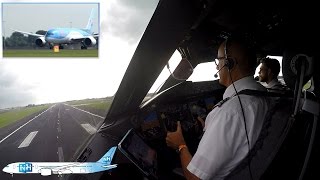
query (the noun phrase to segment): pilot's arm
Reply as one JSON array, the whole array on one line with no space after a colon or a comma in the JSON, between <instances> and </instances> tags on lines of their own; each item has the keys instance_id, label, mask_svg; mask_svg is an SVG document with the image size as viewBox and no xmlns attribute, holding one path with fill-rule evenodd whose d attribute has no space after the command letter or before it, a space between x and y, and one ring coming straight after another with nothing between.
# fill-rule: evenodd
<instances>
[{"instance_id":1,"label":"pilot's arm","mask_svg":"<svg viewBox=\"0 0 320 180\"><path fill-rule=\"evenodd\" d=\"M187 168L187 167L190 162L192 158L192 157L186 145L184 138L182 134L181 128L180 121L178 121L177 126L177 130L174 132L168 132L167 134L166 141L168 146L176 150L179 150L180 157L182 169L183 169L184 176L189 180L198 180L199 178L190 172Z\"/></svg>"}]
</instances>

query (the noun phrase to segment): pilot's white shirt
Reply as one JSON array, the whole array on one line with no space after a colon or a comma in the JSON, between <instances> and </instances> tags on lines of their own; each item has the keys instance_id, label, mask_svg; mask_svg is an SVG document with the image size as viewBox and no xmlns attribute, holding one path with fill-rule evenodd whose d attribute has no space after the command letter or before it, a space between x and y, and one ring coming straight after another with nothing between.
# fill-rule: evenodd
<instances>
[{"instance_id":1,"label":"pilot's white shirt","mask_svg":"<svg viewBox=\"0 0 320 180\"><path fill-rule=\"evenodd\" d=\"M187 168L189 171L201 179L222 179L230 173L232 169L237 166L244 157L248 154L248 147L244 124L241 107L237 96L233 96L236 94L233 85L230 85L223 94L223 98L232 97L220 107L214 108L208 115L205 123L204 134L198 146L197 151L193 157ZM268 105L266 99L262 97L243 95L239 95L243 106L249 139L251 148L253 147L260 133L262 127L263 121L268 109ZM234 84L238 92L245 89L266 91L265 87L258 83L251 77L245 77L235 82Z\"/></svg>"},{"instance_id":2,"label":"pilot's white shirt","mask_svg":"<svg viewBox=\"0 0 320 180\"><path fill-rule=\"evenodd\" d=\"M267 84L266 88L275 89L279 89L283 88L283 86L277 79L273 79L272 81Z\"/></svg>"}]
</instances>

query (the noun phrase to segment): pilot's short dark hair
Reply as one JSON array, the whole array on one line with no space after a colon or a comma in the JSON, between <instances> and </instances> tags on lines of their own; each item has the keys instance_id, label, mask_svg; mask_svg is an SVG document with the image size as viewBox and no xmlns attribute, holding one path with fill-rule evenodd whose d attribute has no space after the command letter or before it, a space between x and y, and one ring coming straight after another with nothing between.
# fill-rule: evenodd
<instances>
[{"instance_id":1,"label":"pilot's short dark hair","mask_svg":"<svg viewBox=\"0 0 320 180\"><path fill-rule=\"evenodd\" d=\"M261 61L261 63L265 64L265 66L271 70L271 71L275 76L276 78L279 74L280 70L280 64L278 60L273 58L265 57L267 58L263 58Z\"/></svg>"}]
</instances>

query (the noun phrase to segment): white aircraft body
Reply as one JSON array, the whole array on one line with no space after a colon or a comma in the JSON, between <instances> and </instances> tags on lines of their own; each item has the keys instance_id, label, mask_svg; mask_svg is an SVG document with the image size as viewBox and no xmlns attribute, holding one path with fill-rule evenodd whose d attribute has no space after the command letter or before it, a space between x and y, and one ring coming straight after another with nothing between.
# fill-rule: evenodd
<instances>
[{"instance_id":1,"label":"white aircraft body","mask_svg":"<svg viewBox=\"0 0 320 180\"><path fill-rule=\"evenodd\" d=\"M53 174L57 174L59 176L65 174L83 174L94 173L109 170L117 167L117 164L111 164L111 162L116 150L116 146L110 149L101 159L96 162L87 162L83 163L79 162L18 162L9 164L3 168L3 171L12 175L15 174L40 174L43 176L48 176Z\"/></svg>"},{"instance_id":2,"label":"white aircraft body","mask_svg":"<svg viewBox=\"0 0 320 180\"><path fill-rule=\"evenodd\" d=\"M47 42L49 45L51 49L54 45L59 45L62 50L64 44L72 44L81 43L81 49L87 49L87 47L95 46L97 42L96 38L100 35L92 33L94 10L92 9L90 17L87 24L86 28L82 29L76 28L56 28L48 30L46 34L44 35L31 33L18 30L12 30L26 35L38 37L35 41L35 44L40 47L43 47Z\"/></svg>"}]
</instances>

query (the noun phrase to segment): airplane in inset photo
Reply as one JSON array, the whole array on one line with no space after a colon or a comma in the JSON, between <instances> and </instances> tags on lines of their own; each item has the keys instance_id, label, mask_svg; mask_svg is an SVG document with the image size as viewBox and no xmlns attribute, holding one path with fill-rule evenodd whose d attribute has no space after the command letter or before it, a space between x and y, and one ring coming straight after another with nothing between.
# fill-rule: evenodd
<instances>
[{"instance_id":1,"label":"airplane in inset photo","mask_svg":"<svg viewBox=\"0 0 320 180\"><path fill-rule=\"evenodd\" d=\"M53 47L58 45L60 49L64 49L63 45L72 44L77 44L81 43L81 49L86 49L89 47L95 46L97 43L97 39L100 35L92 32L94 13L95 9L92 9L90 17L87 24L85 28L81 29L82 28L57 28L49 29L46 33L45 35L35 33L31 33L23 31L12 29L13 31L21 33L30 36L38 37L35 41L35 44L40 47L41 47L45 46L48 42L50 49Z\"/></svg>"},{"instance_id":2,"label":"airplane in inset photo","mask_svg":"<svg viewBox=\"0 0 320 180\"><path fill-rule=\"evenodd\" d=\"M110 147L109 151L96 162L87 162L83 163L79 162L18 162L9 164L3 168L3 172L9 173L13 176L15 174L40 174L43 176L49 176L53 174L60 176L67 174L86 174L93 173L110 170L117 167L117 164L111 164L112 159L116 151L117 147L115 146L111 148Z\"/></svg>"}]
</instances>

